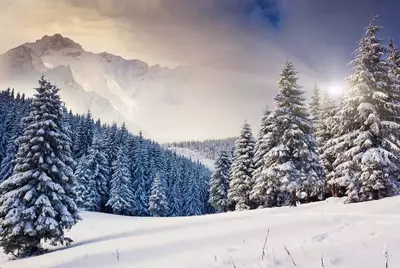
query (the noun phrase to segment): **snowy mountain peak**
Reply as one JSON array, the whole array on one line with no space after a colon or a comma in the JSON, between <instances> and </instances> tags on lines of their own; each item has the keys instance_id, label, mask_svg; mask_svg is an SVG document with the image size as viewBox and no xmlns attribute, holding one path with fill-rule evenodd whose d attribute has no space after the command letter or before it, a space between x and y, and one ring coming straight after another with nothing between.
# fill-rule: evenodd
<instances>
[{"instance_id":1,"label":"snowy mountain peak","mask_svg":"<svg viewBox=\"0 0 400 268\"><path fill-rule=\"evenodd\" d=\"M11 74L16 73L27 72L35 70L42 72L46 70L46 68L42 61L36 52L30 48L25 46L19 46L12 49L5 53L6 54L1 55L0 60L2 68L2 73L7 73Z\"/></svg>"},{"instance_id":2,"label":"snowy mountain peak","mask_svg":"<svg viewBox=\"0 0 400 268\"><path fill-rule=\"evenodd\" d=\"M50 51L68 50L71 54L74 53L78 55L84 52L84 50L81 45L68 38L63 36L60 34L55 34L51 36L46 35L32 43L26 43L23 45L32 48L40 57L46 54Z\"/></svg>"}]
</instances>

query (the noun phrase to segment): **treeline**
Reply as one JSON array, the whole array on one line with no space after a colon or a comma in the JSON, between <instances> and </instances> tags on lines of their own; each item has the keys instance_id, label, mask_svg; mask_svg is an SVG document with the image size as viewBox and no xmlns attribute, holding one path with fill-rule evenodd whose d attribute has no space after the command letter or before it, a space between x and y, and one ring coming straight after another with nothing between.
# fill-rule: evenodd
<instances>
[{"instance_id":1,"label":"treeline","mask_svg":"<svg viewBox=\"0 0 400 268\"><path fill-rule=\"evenodd\" d=\"M332 101L327 93L321 94L317 84L314 89L309 111L306 107L304 93L298 83L298 76L293 64L287 61L280 75L278 85L280 90L275 99L276 106L272 111L267 110L262 118L261 129L256 139L253 138L249 124L245 124L236 143L232 165L226 152L222 152L216 162L216 170L212 176L210 192L210 203L219 211L251 209L262 207L273 207L320 200L330 196L339 197L346 197L346 202L360 202L382 198L398 194L400 161L400 54L391 40L388 47L376 37L381 27L375 25L375 16L370 22L355 54L355 58L351 63L354 72L348 77L348 91L339 104Z\"/></svg>"},{"instance_id":2,"label":"treeline","mask_svg":"<svg viewBox=\"0 0 400 268\"><path fill-rule=\"evenodd\" d=\"M237 138L232 136L231 138L219 139L209 139L202 141L187 141L173 142L164 144L164 147L169 148L173 147L182 148L187 148L192 150L209 159L215 160L218 158L218 154L222 151L228 152L229 154L233 154L234 143Z\"/></svg>"}]
</instances>

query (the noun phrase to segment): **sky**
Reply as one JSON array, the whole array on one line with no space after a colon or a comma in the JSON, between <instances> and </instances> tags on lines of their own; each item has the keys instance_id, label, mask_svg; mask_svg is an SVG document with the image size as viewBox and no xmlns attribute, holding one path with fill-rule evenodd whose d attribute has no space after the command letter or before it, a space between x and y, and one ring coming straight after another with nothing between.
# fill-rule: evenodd
<instances>
[{"instance_id":1,"label":"sky","mask_svg":"<svg viewBox=\"0 0 400 268\"><path fill-rule=\"evenodd\" d=\"M325 89L345 87L344 79L350 72L349 62L371 14L379 14L379 24L383 25L382 39L392 38L400 44L400 29L398 25L396 12L400 7L397 0L182 0L0 0L0 30L2 37L0 44L0 54L27 41L33 41L47 34L61 33L79 43L88 51L99 52L105 51L128 58L136 58L148 63L171 67L190 66L192 71L191 81L185 89L167 92L167 102L175 97L179 101L169 102L170 106L163 111L154 109L143 121L148 122L145 126L158 141L213 138L237 135L244 120L250 122L256 133L263 109L267 106L273 106L273 97L278 91L276 83L283 61L287 58L294 62L300 74L300 82L308 93L316 81Z\"/></svg>"}]
</instances>

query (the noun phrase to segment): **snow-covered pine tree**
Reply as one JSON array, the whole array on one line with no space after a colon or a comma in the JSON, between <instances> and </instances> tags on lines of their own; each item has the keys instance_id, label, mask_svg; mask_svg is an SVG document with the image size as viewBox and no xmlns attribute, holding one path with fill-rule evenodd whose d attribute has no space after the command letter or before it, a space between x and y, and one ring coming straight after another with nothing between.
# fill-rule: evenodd
<instances>
[{"instance_id":1,"label":"snow-covered pine tree","mask_svg":"<svg viewBox=\"0 0 400 268\"><path fill-rule=\"evenodd\" d=\"M351 63L353 67L353 74L348 78L349 86L349 91L339 112L341 120L340 129L340 143L336 146L342 151L334 163L336 180L339 185L347 187L347 202L357 202L386 197L394 194L395 181L398 176L399 168L399 161L398 157L400 150L398 146L399 141L395 132L399 130L399 125L393 121L398 115L398 105L394 101L394 96L397 92L396 84L384 59L385 49L376 35L381 28L375 24L376 17L372 17L356 52L356 58Z\"/></svg>"},{"instance_id":2,"label":"snow-covered pine tree","mask_svg":"<svg viewBox=\"0 0 400 268\"><path fill-rule=\"evenodd\" d=\"M59 244L70 244L72 240L64 236L64 231L69 229L79 220L78 209L75 203L76 196L73 187L75 183L72 167L74 163L71 154L70 141L62 127L62 103L58 93L59 89L52 85L42 77L39 81L39 86L32 102L29 116L24 119L24 129L23 134L18 140L18 152L16 156L13 175L0 184L0 244L5 253L20 256L34 255L42 252L41 242L49 242L54 245Z\"/></svg>"},{"instance_id":3,"label":"snow-covered pine tree","mask_svg":"<svg viewBox=\"0 0 400 268\"><path fill-rule=\"evenodd\" d=\"M324 92L321 101L321 106L320 110L319 117L316 124L316 139L320 154L322 154L324 150L324 146L329 139L333 138L332 130L335 126L334 117L336 113L337 109L335 102L333 101L328 92Z\"/></svg>"},{"instance_id":4,"label":"snow-covered pine tree","mask_svg":"<svg viewBox=\"0 0 400 268\"><path fill-rule=\"evenodd\" d=\"M314 128L306 109L304 102L303 92L297 82L298 78L292 62L286 61L285 65L280 75L279 83L280 93L275 97L276 107L271 114L271 127L274 131L270 140L272 148L264 157L265 168L262 172L267 178L264 180L269 182L267 193L275 187L279 186L284 195L290 196L288 202L294 206L298 197L306 201L317 196L323 192L323 169L317 151L314 132ZM275 142L277 137L280 142Z\"/></svg>"},{"instance_id":5,"label":"snow-covered pine tree","mask_svg":"<svg viewBox=\"0 0 400 268\"><path fill-rule=\"evenodd\" d=\"M95 137L92 145L86 155L82 156L74 175L78 178L78 185L76 190L81 200L79 206L84 209L90 211L106 211L105 206L108 200L110 193L110 189L108 188L110 177L110 172L108 168L108 163L102 147L103 141L100 137Z\"/></svg>"},{"instance_id":6,"label":"snow-covered pine tree","mask_svg":"<svg viewBox=\"0 0 400 268\"><path fill-rule=\"evenodd\" d=\"M314 85L313 92L311 96L310 109L310 117L315 126L319 125L318 124L318 121L320 117L321 101L320 91L321 91L318 85L315 83Z\"/></svg>"},{"instance_id":7,"label":"snow-covered pine tree","mask_svg":"<svg viewBox=\"0 0 400 268\"><path fill-rule=\"evenodd\" d=\"M117 131L117 146L124 145L126 144L129 134L128 130L127 130L125 122L124 122L121 127L122 128Z\"/></svg>"},{"instance_id":8,"label":"snow-covered pine tree","mask_svg":"<svg viewBox=\"0 0 400 268\"><path fill-rule=\"evenodd\" d=\"M274 118L271 115L271 111L266 110L262 119L260 131L256 143L256 148L253 160L254 162L253 180L254 184L250 193L250 200L258 207L270 207L282 205L282 202L279 189L279 182L276 177L269 176L265 171L272 163L267 163L264 161L269 161L268 154L280 141L280 136L273 123Z\"/></svg>"},{"instance_id":9,"label":"snow-covered pine tree","mask_svg":"<svg viewBox=\"0 0 400 268\"><path fill-rule=\"evenodd\" d=\"M392 120L400 124L400 53L395 46L392 39L391 41L390 39L389 46L389 55L388 59L389 71L389 75L392 80L393 78L394 88L392 95L392 102L396 104L396 109L395 116ZM400 134L397 135L400 137Z\"/></svg>"},{"instance_id":10,"label":"snow-covered pine tree","mask_svg":"<svg viewBox=\"0 0 400 268\"><path fill-rule=\"evenodd\" d=\"M198 170L192 165L190 165L191 161L188 161L186 165L185 173L185 185L183 186L184 190L184 204L183 211L185 216L191 216L202 215L202 206L201 202L200 193L199 177Z\"/></svg>"},{"instance_id":11,"label":"snow-covered pine tree","mask_svg":"<svg viewBox=\"0 0 400 268\"><path fill-rule=\"evenodd\" d=\"M227 211L228 197L229 182L229 178L231 163L230 159L228 155L225 151L221 151L219 156L215 164L215 169L212 175L210 184L209 197L209 203L219 212L223 212Z\"/></svg>"},{"instance_id":12,"label":"snow-covered pine tree","mask_svg":"<svg viewBox=\"0 0 400 268\"><path fill-rule=\"evenodd\" d=\"M90 168L90 164L89 164L87 155L83 155L80 159L75 171L75 176L77 179L77 183L75 187L75 191L78 197L77 204L79 208L88 211L93 211L97 212L100 211L100 195L97 186L96 180L94 180L93 172Z\"/></svg>"},{"instance_id":13,"label":"snow-covered pine tree","mask_svg":"<svg viewBox=\"0 0 400 268\"><path fill-rule=\"evenodd\" d=\"M167 198L167 193L166 178L165 174L161 174L159 171L156 175L155 179L153 180L153 184L151 188L151 194L149 200L149 211L151 216L156 217L164 217L168 216L169 212L169 206Z\"/></svg>"},{"instance_id":14,"label":"snow-covered pine tree","mask_svg":"<svg viewBox=\"0 0 400 268\"><path fill-rule=\"evenodd\" d=\"M129 168L128 158L125 151L125 146L120 146L117 155L116 159L113 164L112 171L110 197L106 205L114 214L125 215L133 215L133 209L132 205L133 203L134 195L131 188L131 182L132 180Z\"/></svg>"},{"instance_id":15,"label":"snow-covered pine tree","mask_svg":"<svg viewBox=\"0 0 400 268\"><path fill-rule=\"evenodd\" d=\"M86 116L81 118L79 126L78 126L76 138L74 140L74 144L73 149L75 158L79 158L83 156L88 150L88 148L92 145L94 132L94 124L91 113L89 110L86 115Z\"/></svg>"},{"instance_id":16,"label":"snow-covered pine tree","mask_svg":"<svg viewBox=\"0 0 400 268\"><path fill-rule=\"evenodd\" d=\"M131 159L132 159L130 167L132 178L132 189L134 193L134 198L133 207L135 216L148 216L148 199L146 191L145 179L146 166L148 161L147 152L144 141L143 137L140 132L139 139L133 139L133 138L129 141L131 145Z\"/></svg>"},{"instance_id":17,"label":"snow-covered pine tree","mask_svg":"<svg viewBox=\"0 0 400 268\"><path fill-rule=\"evenodd\" d=\"M391 73L392 73L397 76L400 76L400 53L396 47L392 39L389 42L389 55L388 60L391 65Z\"/></svg>"},{"instance_id":18,"label":"snow-covered pine tree","mask_svg":"<svg viewBox=\"0 0 400 268\"><path fill-rule=\"evenodd\" d=\"M5 157L6 157L6 153L9 142L12 135L12 132L14 127L14 123L16 119L17 112L17 108L15 104L13 103L12 103L9 110L6 115L5 120L0 133L0 164Z\"/></svg>"},{"instance_id":19,"label":"snow-covered pine tree","mask_svg":"<svg viewBox=\"0 0 400 268\"><path fill-rule=\"evenodd\" d=\"M119 150L118 143L118 129L117 125L114 121L110 128L109 126L105 137L105 144L104 149L106 153L107 159L109 163L109 168L112 169L112 166L117 157L118 151Z\"/></svg>"},{"instance_id":20,"label":"snow-covered pine tree","mask_svg":"<svg viewBox=\"0 0 400 268\"><path fill-rule=\"evenodd\" d=\"M107 158L103 146L104 142L103 138L99 136L94 136L92 145L89 149L87 155L87 160L89 164L89 168L92 172L92 178L96 183L96 188L99 194L100 198L100 211L105 212L106 210L106 203L108 202L110 195L110 188L111 172L108 166Z\"/></svg>"},{"instance_id":21,"label":"snow-covered pine tree","mask_svg":"<svg viewBox=\"0 0 400 268\"><path fill-rule=\"evenodd\" d=\"M183 188L183 184L182 179L183 175L182 168L182 164L179 158L175 157L177 158L174 166L172 170L172 175L174 179L170 191L172 192L171 196L172 196L170 204L169 202L170 211L170 215L174 217L181 216L183 215L183 193L182 195Z\"/></svg>"},{"instance_id":22,"label":"snow-covered pine tree","mask_svg":"<svg viewBox=\"0 0 400 268\"><path fill-rule=\"evenodd\" d=\"M200 163L197 163L197 168L199 172L198 179L199 180L200 194L201 210L202 214L208 214L216 212L214 208L209 202L210 197L209 193L211 178L212 173L210 170Z\"/></svg>"},{"instance_id":23,"label":"snow-covered pine tree","mask_svg":"<svg viewBox=\"0 0 400 268\"><path fill-rule=\"evenodd\" d=\"M336 197L341 196L343 191L340 188L331 178L334 178L334 173L333 162L336 160L338 152L335 149L336 144L338 141L336 138L336 134L338 131L338 127L340 123L340 119L337 114L338 108L335 103L327 92L324 92L322 99L321 108L320 118L317 127L316 137L318 149L319 151L324 168L326 189L326 194Z\"/></svg>"},{"instance_id":24,"label":"snow-covered pine tree","mask_svg":"<svg viewBox=\"0 0 400 268\"><path fill-rule=\"evenodd\" d=\"M254 166L253 165L254 148L255 142L251 130L250 125L246 122L243 126L239 137L235 144L234 160L231 167L230 182L229 184L228 199L232 200L235 204L235 210L245 210L250 208L250 203L249 196L252 186L252 175Z\"/></svg>"},{"instance_id":25,"label":"snow-covered pine tree","mask_svg":"<svg viewBox=\"0 0 400 268\"><path fill-rule=\"evenodd\" d=\"M18 143L16 142L17 138L23 134L23 125L21 121L23 117L28 116L28 110L25 104L21 103L22 104L18 104L18 109L16 112L15 118L11 132L11 136L9 141L7 145L7 148L5 156L0 165L0 182L10 177L13 171L15 163L15 157L18 150Z\"/></svg>"}]
</instances>

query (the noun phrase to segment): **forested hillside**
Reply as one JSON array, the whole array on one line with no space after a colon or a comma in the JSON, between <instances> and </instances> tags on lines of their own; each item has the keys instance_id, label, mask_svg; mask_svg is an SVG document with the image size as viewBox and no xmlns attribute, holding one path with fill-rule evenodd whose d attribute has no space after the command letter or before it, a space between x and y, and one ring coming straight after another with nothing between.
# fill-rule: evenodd
<instances>
[{"instance_id":1,"label":"forested hillside","mask_svg":"<svg viewBox=\"0 0 400 268\"><path fill-rule=\"evenodd\" d=\"M231 155L233 153L234 143L237 138L231 137L232 138L218 139L210 139L202 141L187 141L173 142L164 144L165 147L169 148L173 147L178 148L187 148L195 152L197 152L204 157L209 159L216 160L220 152L223 151L227 152Z\"/></svg>"},{"instance_id":2,"label":"forested hillside","mask_svg":"<svg viewBox=\"0 0 400 268\"><path fill-rule=\"evenodd\" d=\"M212 211L208 205L208 186L211 173L202 165L163 149L160 144L144 138L141 133L134 134L129 132L124 125L118 127L116 123L110 125L104 124L92 117L90 112L84 115L74 114L63 107L63 113L62 124L71 142L73 169L77 184L74 188L79 196L78 204L83 210L108 212L124 215L149 216L160 216L159 212L149 209L149 202L158 202L158 195L165 196L162 216L183 216L204 214ZM24 123L21 118L29 116L32 99L26 98L13 90L8 89L0 92L0 182L7 180L13 173L17 156L18 144L18 139L23 133Z\"/></svg>"}]
</instances>

